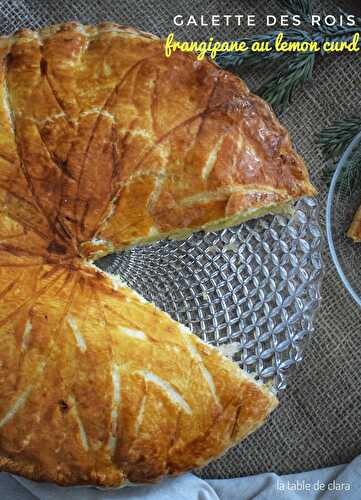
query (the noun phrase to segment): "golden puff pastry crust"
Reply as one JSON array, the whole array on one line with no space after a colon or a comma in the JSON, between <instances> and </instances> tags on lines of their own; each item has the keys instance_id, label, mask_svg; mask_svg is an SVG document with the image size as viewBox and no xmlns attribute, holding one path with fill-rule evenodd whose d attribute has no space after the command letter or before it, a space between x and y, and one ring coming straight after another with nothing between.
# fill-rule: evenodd
<instances>
[{"instance_id":1,"label":"golden puff pastry crust","mask_svg":"<svg viewBox=\"0 0 361 500\"><path fill-rule=\"evenodd\" d=\"M51 480L63 485L82 484L117 486L132 482L149 482L205 464L257 428L277 404L276 396L242 372L239 367L127 287L115 281L88 263L98 255L166 237L180 237L197 230L230 225L314 193L304 164L292 148L289 137L266 103L250 93L242 81L208 61L197 61L194 55L178 53L167 59L160 39L134 29L109 23L93 27L70 23L36 31L24 30L0 40L0 456L0 469L38 480Z\"/></svg>"},{"instance_id":2,"label":"golden puff pastry crust","mask_svg":"<svg viewBox=\"0 0 361 500\"><path fill-rule=\"evenodd\" d=\"M351 225L347 233L347 235L351 238L356 242L361 242L361 208L360 206L354 217Z\"/></svg>"},{"instance_id":3,"label":"golden puff pastry crust","mask_svg":"<svg viewBox=\"0 0 361 500\"><path fill-rule=\"evenodd\" d=\"M252 94L240 79L207 60L197 61L194 55L178 52L166 59L162 40L108 23L93 28L71 23L35 32L23 30L1 42L3 93L2 119L6 126L3 162L21 156L21 167L41 211L52 227L55 245L59 244L91 258L111 251L174 235L178 237L199 229L234 224L239 219L252 217L303 196L314 194L305 165L292 148L288 134L265 102ZM4 183L9 182L4 171ZM13 131L16 127L16 144Z\"/></svg>"},{"instance_id":4,"label":"golden puff pastry crust","mask_svg":"<svg viewBox=\"0 0 361 500\"><path fill-rule=\"evenodd\" d=\"M205 344L166 314L128 288L115 282L91 266L62 266L41 263L30 258L18 260L12 256L11 267L0 268L0 281L2 293L1 324L1 366L0 435L0 469L38 480L54 481L59 484L93 484L103 486L119 486L127 481L143 483L156 480L167 474L176 474L202 465L257 428L276 405L276 399L265 387L258 385L216 349Z\"/></svg>"}]
</instances>

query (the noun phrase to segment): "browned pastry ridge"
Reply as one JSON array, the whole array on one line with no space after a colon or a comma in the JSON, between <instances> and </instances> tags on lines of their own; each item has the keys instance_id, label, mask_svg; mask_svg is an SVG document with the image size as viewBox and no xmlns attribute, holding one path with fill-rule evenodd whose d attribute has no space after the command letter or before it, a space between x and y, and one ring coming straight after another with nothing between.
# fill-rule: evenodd
<instances>
[{"instance_id":1,"label":"browned pastry ridge","mask_svg":"<svg viewBox=\"0 0 361 500\"><path fill-rule=\"evenodd\" d=\"M181 237L194 230L231 225L313 192L304 163L293 150L288 135L265 102L251 94L242 81L207 61L198 62L193 55L178 53L167 59L160 39L110 23L92 27L71 23L34 32L25 29L0 40L1 74L0 103L0 469L38 480L51 480L63 485L82 484L116 486L132 482L148 482L204 464L257 428L276 405L276 396L242 372L239 367L124 285L101 272L88 262L99 255L169 236Z\"/></svg>"},{"instance_id":2,"label":"browned pastry ridge","mask_svg":"<svg viewBox=\"0 0 361 500\"><path fill-rule=\"evenodd\" d=\"M361 206L360 206L356 213L354 217L351 225L347 233L347 235L351 238L356 242L361 242Z\"/></svg>"}]
</instances>

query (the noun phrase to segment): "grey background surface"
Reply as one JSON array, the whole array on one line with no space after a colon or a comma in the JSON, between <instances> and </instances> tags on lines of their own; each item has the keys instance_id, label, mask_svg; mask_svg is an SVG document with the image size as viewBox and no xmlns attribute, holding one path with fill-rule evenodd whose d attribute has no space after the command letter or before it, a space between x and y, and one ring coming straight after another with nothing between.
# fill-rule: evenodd
<instances>
[{"instance_id":1,"label":"grey background surface","mask_svg":"<svg viewBox=\"0 0 361 500\"><path fill-rule=\"evenodd\" d=\"M316 332L308 344L304 361L291 375L288 388L281 396L281 405L266 425L239 446L232 449L221 459L208 465L199 474L206 478L226 478L269 471L288 473L347 462L361 452L361 369L361 312L343 288L331 260L325 242L324 253L325 275L322 290L322 307L317 319ZM154 0L114 0L40 1L0 1L0 28L2 33L9 33L21 26L36 27L72 19L92 24L105 19L134 25L162 36L173 30L179 39L205 39L212 35L228 40L251 31L242 28L174 27L172 19L177 14L227 14L255 13L260 21L267 13L281 12L276 1L215 0L211 1L189 0L158 1ZM315 140L315 134L335 118L361 112L361 55L333 55L321 59L316 67L313 81L295 93L292 105L282 117L282 121L289 129L297 148L308 163L313 181L320 191L321 216L323 229L327 188L321 178L323 161ZM361 1L322 1L322 6L329 11L336 5L341 5L352 12L361 14ZM262 68L255 72L245 70L242 76L252 88L266 76ZM263 33L266 29L264 23L260 22L252 31Z\"/></svg>"}]
</instances>

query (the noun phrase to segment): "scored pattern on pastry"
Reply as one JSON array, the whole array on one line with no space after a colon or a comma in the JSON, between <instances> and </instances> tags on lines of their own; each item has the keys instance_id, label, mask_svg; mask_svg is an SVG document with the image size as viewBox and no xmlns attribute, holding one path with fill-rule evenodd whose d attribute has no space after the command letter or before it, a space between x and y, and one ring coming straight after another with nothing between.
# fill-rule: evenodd
<instances>
[{"instance_id":1,"label":"scored pattern on pastry","mask_svg":"<svg viewBox=\"0 0 361 500\"><path fill-rule=\"evenodd\" d=\"M162 42L153 36L108 23L93 28L71 23L34 32L22 30L13 36L0 39L0 387L0 469L35 479L55 481L60 484L94 484L108 486L151 481L205 464L257 428L276 405L276 398L263 386L257 384L234 364L130 289L86 262L101 254L169 236L183 236L194 230L233 224L313 192L304 163L293 150L288 136L266 103L251 94L243 82L207 61L197 62L192 54L176 54L170 60L165 58Z\"/></svg>"},{"instance_id":2,"label":"scored pattern on pastry","mask_svg":"<svg viewBox=\"0 0 361 500\"><path fill-rule=\"evenodd\" d=\"M82 445L85 450L89 450L89 446L88 439L84 426L79 416L77 408L77 404L74 396L70 394L68 398L74 417L77 422L79 427L79 431Z\"/></svg>"},{"instance_id":3,"label":"scored pattern on pastry","mask_svg":"<svg viewBox=\"0 0 361 500\"><path fill-rule=\"evenodd\" d=\"M87 346L84 338L81 334L78 328L76 319L72 318L67 318L68 323L70 326L76 340L77 345L81 352L85 352L87 348Z\"/></svg>"}]
</instances>

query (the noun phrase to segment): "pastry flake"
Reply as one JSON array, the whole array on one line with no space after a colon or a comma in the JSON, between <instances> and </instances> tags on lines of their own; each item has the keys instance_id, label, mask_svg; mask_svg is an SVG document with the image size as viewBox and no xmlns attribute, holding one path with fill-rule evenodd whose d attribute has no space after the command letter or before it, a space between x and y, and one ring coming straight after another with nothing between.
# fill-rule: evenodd
<instances>
[{"instance_id":1,"label":"pastry flake","mask_svg":"<svg viewBox=\"0 0 361 500\"><path fill-rule=\"evenodd\" d=\"M347 235L351 238L356 242L360 242L361 240L361 206L357 211L354 217L351 225L347 233Z\"/></svg>"}]
</instances>

